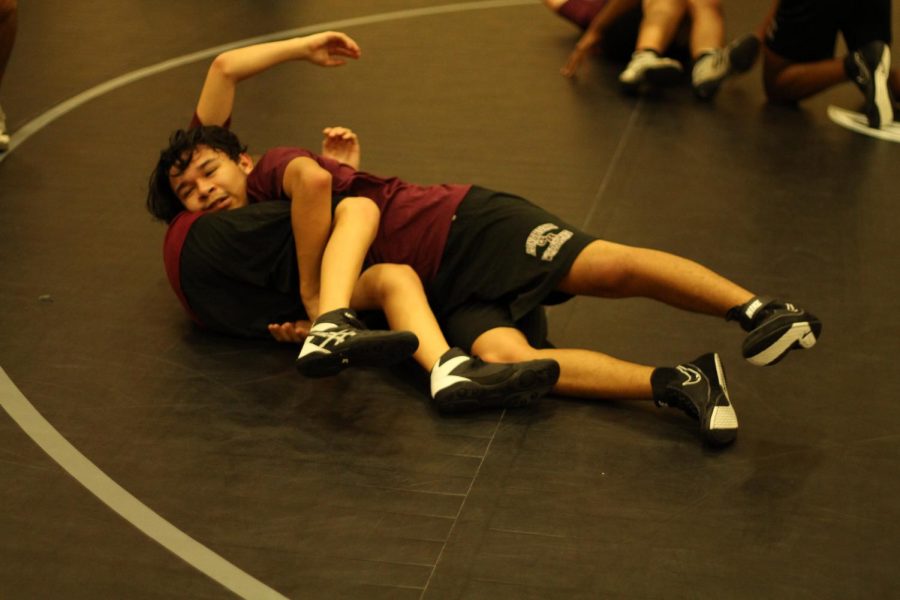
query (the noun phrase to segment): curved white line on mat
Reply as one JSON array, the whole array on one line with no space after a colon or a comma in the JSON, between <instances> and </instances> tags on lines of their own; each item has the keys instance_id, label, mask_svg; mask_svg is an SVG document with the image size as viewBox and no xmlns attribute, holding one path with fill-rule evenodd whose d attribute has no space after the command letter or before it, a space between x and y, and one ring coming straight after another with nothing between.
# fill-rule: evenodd
<instances>
[{"instance_id":1,"label":"curved white line on mat","mask_svg":"<svg viewBox=\"0 0 900 600\"><path fill-rule=\"evenodd\" d=\"M281 594L238 568L166 521L100 470L59 433L31 404L0 366L0 404L25 433L66 471L100 500L149 537L200 571L239 596L250 599L287 599ZM186 55L131 72L89 89L61 103L19 128L12 136L9 149L0 155L0 163L30 137L57 119L93 99L143 78L187 64L209 58L229 49L322 31L426 16L531 4L538 0L485 0L398 11L322 23L246 39Z\"/></svg>"},{"instance_id":2,"label":"curved white line on mat","mask_svg":"<svg viewBox=\"0 0 900 600\"><path fill-rule=\"evenodd\" d=\"M829 105L827 111L829 118L835 123L852 131L874 138L895 142L900 142L900 123L895 122L884 125L880 129L876 129L869 126L866 116L860 113L841 108L834 105Z\"/></svg>"},{"instance_id":3,"label":"curved white line on mat","mask_svg":"<svg viewBox=\"0 0 900 600\"><path fill-rule=\"evenodd\" d=\"M0 155L0 164L20 145L33 135L54 121L89 101L131 83L158 73L215 56L224 51L248 45L305 35L325 30L340 29L383 22L452 13L531 4L535 4L538 0L486 0L482 1L457 3L424 8L400 10L384 13L321 23L250 38L200 51L165 61L123 75L89 89L57 105L24 125L12 134L9 149Z\"/></svg>"},{"instance_id":4,"label":"curved white line on mat","mask_svg":"<svg viewBox=\"0 0 900 600\"><path fill-rule=\"evenodd\" d=\"M236 594L244 598L287 599L283 595L246 573L169 523L141 502L104 473L69 442L36 410L9 378L5 371L0 367L0 404L26 434L66 471L100 500L142 532L197 569Z\"/></svg>"}]
</instances>

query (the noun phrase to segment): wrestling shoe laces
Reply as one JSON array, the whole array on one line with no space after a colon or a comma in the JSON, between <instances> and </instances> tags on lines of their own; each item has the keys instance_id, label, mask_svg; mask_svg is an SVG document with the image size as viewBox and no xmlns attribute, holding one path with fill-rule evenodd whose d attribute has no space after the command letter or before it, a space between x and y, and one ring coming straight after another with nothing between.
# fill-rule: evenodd
<instances>
[{"instance_id":1,"label":"wrestling shoe laces","mask_svg":"<svg viewBox=\"0 0 900 600\"><path fill-rule=\"evenodd\" d=\"M844 63L846 72L864 95L865 102L863 111L866 115L870 127L879 128L892 123L894 119L893 101L888 82L891 62L890 49L884 42L876 40L869 43L850 53Z\"/></svg>"},{"instance_id":2,"label":"wrestling shoe laces","mask_svg":"<svg viewBox=\"0 0 900 600\"><path fill-rule=\"evenodd\" d=\"M742 345L742 354L747 361L758 366L765 366L775 364L781 360L792 350L808 349L814 346L821 334L822 325L820 320L805 310L790 303L759 296L753 298L743 305L732 308L727 314L726 320L737 320L743 329L749 332Z\"/></svg>"},{"instance_id":3,"label":"wrestling shoe laces","mask_svg":"<svg viewBox=\"0 0 900 600\"><path fill-rule=\"evenodd\" d=\"M412 332L400 331L368 330L351 309L338 309L321 315L311 327L295 362L296 369L308 377L321 377L333 375L350 366L367 366L386 367L401 361L412 355L418 347L418 339Z\"/></svg>"},{"instance_id":4,"label":"wrestling shoe laces","mask_svg":"<svg viewBox=\"0 0 900 600\"><path fill-rule=\"evenodd\" d=\"M445 353L437 362L431 372L431 394L436 407L441 413L453 413L466 412L486 408L517 408L531 405L552 389L559 377L559 364L554 360L542 359L516 363L487 363L477 357L470 356L457 347Z\"/></svg>"},{"instance_id":5,"label":"wrestling shoe laces","mask_svg":"<svg viewBox=\"0 0 900 600\"><path fill-rule=\"evenodd\" d=\"M709 353L689 362L681 364L673 368L656 369L651 377L651 382L654 389L654 401L657 406L668 406L681 409L691 418L699 422L702 438L709 444L719 446L730 444L735 440L738 428L738 421L729 397L723 367L717 354Z\"/></svg>"}]
</instances>

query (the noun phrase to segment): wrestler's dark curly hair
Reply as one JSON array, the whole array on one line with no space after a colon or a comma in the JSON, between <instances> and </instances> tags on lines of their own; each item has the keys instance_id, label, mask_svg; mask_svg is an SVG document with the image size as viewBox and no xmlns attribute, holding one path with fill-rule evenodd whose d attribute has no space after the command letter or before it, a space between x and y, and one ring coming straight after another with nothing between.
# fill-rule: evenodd
<instances>
[{"instance_id":1,"label":"wrestler's dark curly hair","mask_svg":"<svg viewBox=\"0 0 900 600\"><path fill-rule=\"evenodd\" d=\"M179 129L170 136L168 146L162 150L157 164L150 176L146 204L147 210L157 219L170 223L185 208L172 189L169 180L170 173L174 170L179 174L187 168L197 147L204 146L223 152L234 161L238 161L241 154L246 152L247 148L242 145L238 137L229 130L218 126L202 126L186 130Z\"/></svg>"}]
</instances>

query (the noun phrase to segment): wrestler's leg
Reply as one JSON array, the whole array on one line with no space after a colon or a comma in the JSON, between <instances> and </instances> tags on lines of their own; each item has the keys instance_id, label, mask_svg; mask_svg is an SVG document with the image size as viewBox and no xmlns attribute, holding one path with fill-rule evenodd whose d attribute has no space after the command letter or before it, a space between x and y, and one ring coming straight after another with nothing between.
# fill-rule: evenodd
<instances>
[{"instance_id":1,"label":"wrestler's leg","mask_svg":"<svg viewBox=\"0 0 900 600\"><path fill-rule=\"evenodd\" d=\"M579 255L557 288L569 294L612 298L635 297L648 297L682 309L723 317L733 307L744 303L753 297L752 293L694 261L661 251L597 240L588 245Z\"/></svg>"},{"instance_id":2,"label":"wrestler's leg","mask_svg":"<svg viewBox=\"0 0 900 600\"><path fill-rule=\"evenodd\" d=\"M624 361L599 352L576 349L536 349L529 344L522 333L513 328L495 328L480 335L473 345L473 352L488 361L524 361L540 359L552 359L560 365L560 377L554 389L557 393L574 397L612 399L652 400L659 406L671 406L682 410L698 421L704 441L720 446L731 442L736 438L738 426L737 418L728 396L723 369L717 354L706 354L692 361L673 367L656 368Z\"/></svg>"},{"instance_id":3,"label":"wrestler's leg","mask_svg":"<svg viewBox=\"0 0 900 600\"><path fill-rule=\"evenodd\" d=\"M790 303L755 295L744 288L696 262L669 253L597 240L591 243L581 252L558 286L558 290L571 294L612 298L633 297L651 298L682 309L738 321L749 334L744 341L742 351L746 359L755 365L769 365L778 362L791 350L812 347L821 333L821 322L814 316Z\"/></svg>"},{"instance_id":4,"label":"wrestler's leg","mask_svg":"<svg viewBox=\"0 0 900 600\"><path fill-rule=\"evenodd\" d=\"M392 330L409 330L419 338L419 347L413 355L417 362L430 374L431 394L437 409L445 413L465 411L482 408L510 408L528 405L550 390L559 375L559 367L553 360L531 359L524 361L499 361L505 364L488 364L467 354L459 348L450 348L430 307L420 279L412 268L406 265L380 264L367 269L360 278L352 299L352 306L357 309L383 309Z\"/></svg>"}]
</instances>

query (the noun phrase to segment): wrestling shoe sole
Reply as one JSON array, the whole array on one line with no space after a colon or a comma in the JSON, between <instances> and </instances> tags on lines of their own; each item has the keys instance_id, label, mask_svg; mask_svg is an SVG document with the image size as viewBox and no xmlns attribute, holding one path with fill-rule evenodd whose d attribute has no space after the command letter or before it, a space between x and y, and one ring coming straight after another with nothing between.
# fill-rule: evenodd
<instances>
[{"instance_id":1,"label":"wrestling shoe sole","mask_svg":"<svg viewBox=\"0 0 900 600\"><path fill-rule=\"evenodd\" d=\"M810 317L799 320L792 316L787 315L775 319L771 322L750 333L744 344L743 351L744 358L752 364L759 366L766 366L775 364L784 358L788 352L794 349L808 349L814 346L821 332L821 323L818 319Z\"/></svg>"},{"instance_id":2,"label":"wrestling shoe sole","mask_svg":"<svg viewBox=\"0 0 900 600\"><path fill-rule=\"evenodd\" d=\"M893 122L893 105L888 87L888 79L890 68L890 51L886 45L874 75L874 106L868 116L871 126L878 128ZM872 124L874 120L878 123Z\"/></svg>"},{"instance_id":3,"label":"wrestling shoe sole","mask_svg":"<svg viewBox=\"0 0 900 600\"><path fill-rule=\"evenodd\" d=\"M716 381L710 381L711 391L720 391L728 403L724 406L716 405L711 412L709 420L704 429L704 439L712 445L723 446L732 443L737 438L738 422L736 414L730 400L725 382L724 370L719 357L714 355Z\"/></svg>"},{"instance_id":4,"label":"wrestling shoe sole","mask_svg":"<svg viewBox=\"0 0 900 600\"><path fill-rule=\"evenodd\" d=\"M709 444L717 446L722 446L730 444L734 442L736 438L738 429L736 417L733 407L720 407L716 406L714 410L711 419L710 428L704 432L704 438Z\"/></svg>"},{"instance_id":5,"label":"wrestling shoe sole","mask_svg":"<svg viewBox=\"0 0 900 600\"><path fill-rule=\"evenodd\" d=\"M472 381L459 382L444 389L436 394L434 401L439 412L446 414L460 413L492 408L518 408L532 405L551 390L558 380L560 372L558 362L551 360L534 361L533 366L519 370L506 380L493 384L482 384Z\"/></svg>"},{"instance_id":6,"label":"wrestling shoe sole","mask_svg":"<svg viewBox=\"0 0 900 600\"><path fill-rule=\"evenodd\" d=\"M368 335L345 342L337 350L314 350L297 358L294 365L300 373L308 377L321 377L332 376L349 367L387 367L398 363L410 357L418 348L418 339L412 332L387 332L382 335Z\"/></svg>"}]
</instances>

